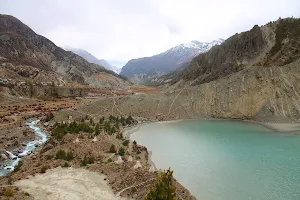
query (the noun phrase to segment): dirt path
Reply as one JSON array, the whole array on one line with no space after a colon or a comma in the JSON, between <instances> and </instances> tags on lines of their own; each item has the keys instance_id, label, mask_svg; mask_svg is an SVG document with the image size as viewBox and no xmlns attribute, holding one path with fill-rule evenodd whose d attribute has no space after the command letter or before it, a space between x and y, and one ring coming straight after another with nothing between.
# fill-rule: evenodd
<instances>
[{"instance_id":1,"label":"dirt path","mask_svg":"<svg viewBox=\"0 0 300 200\"><path fill-rule=\"evenodd\" d=\"M50 200L54 199L59 200L82 200L86 199L95 200L117 200L117 198L104 180L104 176L98 173L89 171L84 169L62 168L58 168L49 170L44 174L37 175L37 176L22 180L14 183L23 190L29 192L35 199L40 200Z\"/></svg>"}]
</instances>

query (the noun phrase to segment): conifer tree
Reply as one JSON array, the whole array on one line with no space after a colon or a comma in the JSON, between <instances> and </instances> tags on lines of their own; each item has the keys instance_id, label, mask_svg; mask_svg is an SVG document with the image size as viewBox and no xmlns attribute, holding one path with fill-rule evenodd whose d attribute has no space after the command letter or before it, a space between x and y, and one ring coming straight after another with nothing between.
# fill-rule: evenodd
<instances>
[{"instance_id":1,"label":"conifer tree","mask_svg":"<svg viewBox=\"0 0 300 200\"><path fill-rule=\"evenodd\" d=\"M154 187L153 187L145 198L145 200L173 200L177 199L176 194L176 188L173 181L173 171L169 169L167 170L165 170L158 176L157 181Z\"/></svg>"}]
</instances>

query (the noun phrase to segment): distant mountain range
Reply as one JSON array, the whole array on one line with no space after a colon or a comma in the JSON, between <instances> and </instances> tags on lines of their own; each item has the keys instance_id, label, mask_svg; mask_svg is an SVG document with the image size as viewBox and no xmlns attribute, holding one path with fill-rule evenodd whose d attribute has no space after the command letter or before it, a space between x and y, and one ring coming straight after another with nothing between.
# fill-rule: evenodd
<instances>
[{"instance_id":1,"label":"distant mountain range","mask_svg":"<svg viewBox=\"0 0 300 200\"><path fill-rule=\"evenodd\" d=\"M151 57L147 57L135 59L130 60L121 70L120 74L130 78L133 82L142 83L152 79L157 76L164 74L173 70L187 67L191 61L194 57L211 49L213 46L221 44L225 40L221 39L210 42L201 42L193 40L193 41L187 43L181 44L166 51L162 53L155 55Z\"/></svg>"},{"instance_id":2,"label":"distant mountain range","mask_svg":"<svg viewBox=\"0 0 300 200\"><path fill-rule=\"evenodd\" d=\"M92 63L100 65L107 69L112 71L118 74L120 73L121 69L117 68L117 67L110 64L110 63L103 59L99 59L94 56L90 53L84 50L85 49L80 49L68 47L63 48L68 51L71 51L76 54L80 56L89 62Z\"/></svg>"}]
</instances>

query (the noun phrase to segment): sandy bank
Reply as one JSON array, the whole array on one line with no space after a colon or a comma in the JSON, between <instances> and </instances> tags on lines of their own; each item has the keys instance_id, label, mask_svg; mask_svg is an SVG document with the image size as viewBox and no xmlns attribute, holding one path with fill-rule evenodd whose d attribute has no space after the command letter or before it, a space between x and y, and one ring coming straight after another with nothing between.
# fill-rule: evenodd
<instances>
[{"instance_id":1,"label":"sandy bank","mask_svg":"<svg viewBox=\"0 0 300 200\"><path fill-rule=\"evenodd\" d=\"M289 133L300 134L300 124L298 123L293 124L289 123L264 123L263 125L273 130L280 132L285 132Z\"/></svg>"},{"instance_id":2,"label":"sandy bank","mask_svg":"<svg viewBox=\"0 0 300 200\"><path fill-rule=\"evenodd\" d=\"M88 171L84 169L64 168L57 168L49 170L44 174L40 174L36 176L16 182L15 184L23 190L29 192L35 199L39 200L50 200L54 199L59 200L83 200L87 199L94 200L116 200L117 198L113 192L104 179L105 177L99 173Z\"/></svg>"}]
</instances>

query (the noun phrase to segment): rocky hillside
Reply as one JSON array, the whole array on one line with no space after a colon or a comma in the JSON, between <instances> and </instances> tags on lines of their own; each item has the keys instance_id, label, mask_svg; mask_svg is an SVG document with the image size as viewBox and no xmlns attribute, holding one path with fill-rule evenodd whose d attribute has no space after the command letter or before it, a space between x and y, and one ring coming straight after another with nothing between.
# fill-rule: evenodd
<instances>
[{"instance_id":1,"label":"rocky hillside","mask_svg":"<svg viewBox=\"0 0 300 200\"><path fill-rule=\"evenodd\" d=\"M271 22L264 26L260 27L256 25L249 31L238 34L236 34L228 39L221 45L214 47L209 51L194 58L190 65L178 77L177 82L181 79L195 85L212 81L224 77L242 70L249 66L283 66L299 59L300 54L299 50L300 20L290 18L288 19L281 19L275 22Z\"/></svg>"},{"instance_id":2,"label":"rocky hillside","mask_svg":"<svg viewBox=\"0 0 300 200\"><path fill-rule=\"evenodd\" d=\"M122 68L120 74L125 76L129 78L134 82L140 83L149 81L150 80L157 76L162 75L172 70L178 69L186 67L193 58L199 54L208 51L212 46L220 44L224 41L220 39L210 42L210 43L194 41L177 46L170 49L165 52L155 55L151 57L140 58L131 60Z\"/></svg>"},{"instance_id":3,"label":"rocky hillside","mask_svg":"<svg viewBox=\"0 0 300 200\"><path fill-rule=\"evenodd\" d=\"M56 46L53 42L42 36L37 34L27 26L17 19L11 16L5 15L0 15L0 57L1 73L0 75L2 79L15 79L12 81L29 81L34 83L49 82L58 85L68 85L75 82L82 84L84 84L122 87L128 84L127 82L115 73L106 69L99 65L89 63L84 59L74 53L66 51Z\"/></svg>"},{"instance_id":4,"label":"rocky hillside","mask_svg":"<svg viewBox=\"0 0 300 200\"><path fill-rule=\"evenodd\" d=\"M76 54L80 56L86 60L91 63L97 64L101 66L102 66L108 70L110 70L118 74L120 73L120 69L110 64L110 63L103 59L99 59L94 56L90 53L82 49L72 48L68 47L63 49L66 49L64 50L71 51Z\"/></svg>"},{"instance_id":5,"label":"rocky hillside","mask_svg":"<svg viewBox=\"0 0 300 200\"><path fill-rule=\"evenodd\" d=\"M189 67L185 70L177 75L177 81L162 92L154 94L144 94L136 95L125 98L116 99L116 105L119 112L159 120L204 118L249 119L265 122L300 122L300 53L299 49L300 39L300 19L293 19L289 18L276 21L261 27L256 26L250 31L235 35L225 41L222 45L214 47L208 52L200 55L194 59ZM96 102L95 105L102 105L109 104L109 102Z\"/></svg>"}]
</instances>

